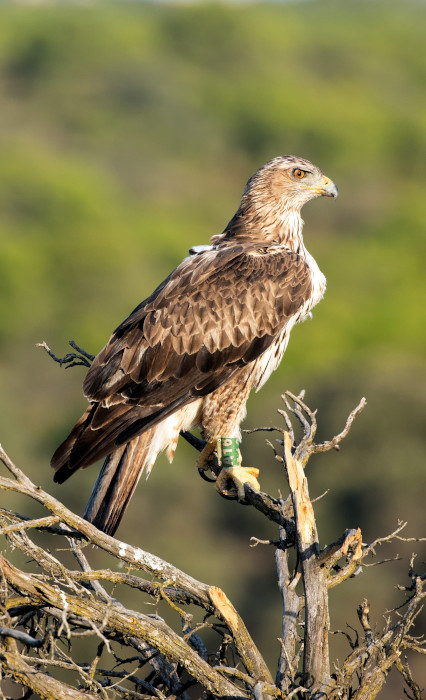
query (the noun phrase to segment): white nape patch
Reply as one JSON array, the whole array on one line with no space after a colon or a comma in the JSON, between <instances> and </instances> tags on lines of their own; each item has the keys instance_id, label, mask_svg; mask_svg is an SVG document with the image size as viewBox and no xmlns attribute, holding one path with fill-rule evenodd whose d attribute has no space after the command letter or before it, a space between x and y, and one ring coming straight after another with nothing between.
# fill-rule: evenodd
<instances>
[{"instance_id":1,"label":"white nape patch","mask_svg":"<svg viewBox=\"0 0 426 700\"><path fill-rule=\"evenodd\" d=\"M195 245L197 246L192 246L189 250L189 255L182 260L182 263L185 262L190 259L194 256L204 252L210 251L214 248L213 247L212 245Z\"/></svg>"},{"instance_id":2,"label":"white nape patch","mask_svg":"<svg viewBox=\"0 0 426 700\"><path fill-rule=\"evenodd\" d=\"M212 246L210 245L195 245L197 246L192 246L189 250L190 255L194 255L207 251L212 250Z\"/></svg>"}]
</instances>

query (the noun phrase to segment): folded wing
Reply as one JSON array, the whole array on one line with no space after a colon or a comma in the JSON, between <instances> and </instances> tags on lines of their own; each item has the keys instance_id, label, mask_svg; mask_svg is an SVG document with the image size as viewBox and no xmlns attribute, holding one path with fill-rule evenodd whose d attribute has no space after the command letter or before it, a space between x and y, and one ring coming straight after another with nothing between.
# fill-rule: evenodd
<instances>
[{"instance_id":1,"label":"folded wing","mask_svg":"<svg viewBox=\"0 0 426 700\"><path fill-rule=\"evenodd\" d=\"M311 293L311 281L308 265L303 258L283 246L266 248L264 243L250 243L203 251L184 260L150 297L140 304L116 330L89 370L84 383L84 393L92 403L66 440L57 450L51 464L57 471L54 480L63 481L77 469L91 464L185 405L213 391L227 381L238 368L257 359L270 345L285 326L302 312Z\"/></svg>"}]
</instances>

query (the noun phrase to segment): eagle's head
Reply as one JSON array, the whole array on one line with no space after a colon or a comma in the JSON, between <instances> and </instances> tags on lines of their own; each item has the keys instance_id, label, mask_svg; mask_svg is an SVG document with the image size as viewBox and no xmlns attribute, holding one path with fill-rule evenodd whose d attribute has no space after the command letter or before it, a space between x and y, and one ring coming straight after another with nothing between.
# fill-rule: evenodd
<instances>
[{"instance_id":1,"label":"eagle's head","mask_svg":"<svg viewBox=\"0 0 426 700\"><path fill-rule=\"evenodd\" d=\"M299 212L306 202L318 196L337 197L338 191L336 185L316 166L308 160L293 156L279 156L266 163L249 179L245 188L239 208L221 235L212 237L211 241L216 246L234 245L236 241L258 240L269 241L285 241L287 245L299 246L303 223Z\"/></svg>"},{"instance_id":2,"label":"eagle's head","mask_svg":"<svg viewBox=\"0 0 426 700\"><path fill-rule=\"evenodd\" d=\"M336 198L338 194L338 190L335 184L316 166L308 160L289 155L276 157L265 164L251 177L246 186L244 194L244 198L265 206L296 211L300 211L301 207L309 200L319 196L324 196Z\"/></svg>"}]
</instances>

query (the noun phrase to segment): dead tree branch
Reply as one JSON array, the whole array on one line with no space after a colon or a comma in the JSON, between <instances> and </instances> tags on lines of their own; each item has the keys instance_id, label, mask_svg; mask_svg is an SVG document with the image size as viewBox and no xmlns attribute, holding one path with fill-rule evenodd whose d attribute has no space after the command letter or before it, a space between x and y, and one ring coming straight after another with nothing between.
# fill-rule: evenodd
<instances>
[{"instance_id":1,"label":"dead tree branch","mask_svg":"<svg viewBox=\"0 0 426 700\"><path fill-rule=\"evenodd\" d=\"M358 605L359 630L354 639L345 632L350 651L342 663L332 666L329 659L328 591L368 567L380 547L394 541L414 541L401 535L403 522L391 533L364 545L359 527L351 527L322 549L304 467L314 453L337 449L364 406L365 399L351 412L342 431L329 441L315 444L316 413L306 405L303 394L285 393L281 453L274 447L275 458L284 466L289 486L289 497L280 501L246 486L246 500L280 529L278 535L266 541L275 546L275 559L282 602L282 633L277 650L279 657L275 680L235 607L220 588L198 581L155 555L106 535L37 486L14 464L0 446L0 458L10 476L0 476L0 489L34 500L43 506L47 514L33 519L0 507L0 532L7 541L0 559L0 662L3 675L47 699L183 698L234 698L283 698L372 700L382 688L390 667L395 666L414 700L422 696L404 654L426 653L424 639L413 634L424 599L424 573L416 573L412 559L409 571L411 585L399 587L404 599L395 611L388 612L383 630L372 629L367 600ZM128 568L126 572L90 566L91 544ZM126 586L156 605L154 615L124 605ZM81 639L92 644L91 656L83 663L75 662ZM28 564L25 571L11 561L14 549L24 553ZM302 427L302 438L296 442L293 420ZM71 367L77 358L55 358ZM61 548L48 545L52 537L61 539ZM295 551L297 563L290 565L289 552ZM90 361L90 356L74 344L73 348ZM78 565L70 568L70 554Z\"/></svg>"}]
</instances>

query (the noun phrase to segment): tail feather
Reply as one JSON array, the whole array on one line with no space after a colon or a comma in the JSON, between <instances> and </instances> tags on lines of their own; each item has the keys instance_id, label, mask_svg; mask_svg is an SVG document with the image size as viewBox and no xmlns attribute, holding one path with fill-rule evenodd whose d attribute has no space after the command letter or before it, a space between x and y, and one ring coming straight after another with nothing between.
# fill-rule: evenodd
<instances>
[{"instance_id":1,"label":"tail feather","mask_svg":"<svg viewBox=\"0 0 426 700\"><path fill-rule=\"evenodd\" d=\"M113 535L117 529L145 467L149 467L148 461L151 439L151 429L122 446L106 457L104 463L94 486L84 514L84 518L109 535Z\"/></svg>"},{"instance_id":2,"label":"tail feather","mask_svg":"<svg viewBox=\"0 0 426 700\"><path fill-rule=\"evenodd\" d=\"M181 430L200 423L201 399L172 413L159 420L157 416L147 418L153 420L154 425L148 425L144 431L135 437L131 435L128 442L119 446L109 443L110 454L106 456L104 463L94 486L84 514L84 518L108 534L113 535L118 527L143 471L148 476L159 453L165 450L169 461L172 461ZM59 447L52 460L52 465L56 470L54 481L61 483L80 467L88 466L93 460L83 456L77 463L73 463L73 452L76 440L81 442L90 425L96 406L89 408L63 444Z\"/></svg>"}]
</instances>

